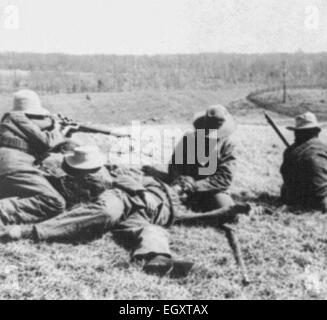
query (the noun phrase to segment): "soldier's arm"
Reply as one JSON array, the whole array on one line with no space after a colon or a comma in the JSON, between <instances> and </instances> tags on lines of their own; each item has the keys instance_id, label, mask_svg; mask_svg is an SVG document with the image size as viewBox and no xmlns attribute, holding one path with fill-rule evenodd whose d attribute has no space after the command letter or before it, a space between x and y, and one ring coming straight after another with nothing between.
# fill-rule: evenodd
<instances>
[{"instance_id":1,"label":"soldier's arm","mask_svg":"<svg viewBox=\"0 0 327 320\"><path fill-rule=\"evenodd\" d=\"M310 178L312 191L316 198L324 202L327 195L327 154L323 152L319 152L311 157L306 159L305 163L308 174Z\"/></svg>"},{"instance_id":2,"label":"soldier's arm","mask_svg":"<svg viewBox=\"0 0 327 320\"><path fill-rule=\"evenodd\" d=\"M66 139L63 134L60 130L60 126L55 123L52 130L43 130L31 120L23 114L19 114L14 116L13 120L19 128L26 136L32 145L37 148L41 148L47 150L48 150L61 143L63 143Z\"/></svg>"},{"instance_id":3,"label":"soldier's arm","mask_svg":"<svg viewBox=\"0 0 327 320\"><path fill-rule=\"evenodd\" d=\"M293 175L290 161L289 160L290 155L289 155L291 152L290 148L289 148L284 151L282 164L280 168L280 172L283 182L283 184L280 191L281 201L286 204L290 204L294 202L296 198L296 191L293 191L294 189L292 185L292 175Z\"/></svg>"},{"instance_id":4,"label":"soldier's arm","mask_svg":"<svg viewBox=\"0 0 327 320\"><path fill-rule=\"evenodd\" d=\"M142 183L127 175L123 175L125 176L120 176L114 180L113 185L114 188L117 188L122 190L128 193L141 193L146 191L146 189L143 185Z\"/></svg>"},{"instance_id":5,"label":"soldier's arm","mask_svg":"<svg viewBox=\"0 0 327 320\"><path fill-rule=\"evenodd\" d=\"M175 149L170 162L168 166L168 171L169 181L172 182L177 178L182 175L186 175L187 171L187 155L188 139L194 139L194 133L192 132L187 132L182 138L177 145Z\"/></svg>"},{"instance_id":6,"label":"soldier's arm","mask_svg":"<svg viewBox=\"0 0 327 320\"><path fill-rule=\"evenodd\" d=\"M181 165L176 165L174 161L175 161L175 155L174 153L171 162L168 166L168 173L169 181L172 182L181 175L182 175Z\"/></svg>"},{"instance_id":7,"label":"soldier's arm","mask_svg":"<svg viewBox=\"0 0 327 320\"><path fill-rule=\"evenodd\" d=\"M195 192L205 192L209 191L222 192L227 190L231 185L235 172L236 166L235 143L231 141L226 141L222 147L221 154L221 158L217 159L217 168L216 172L212 175L196 182L195 183Z\"/></svg>"}]
</instances>

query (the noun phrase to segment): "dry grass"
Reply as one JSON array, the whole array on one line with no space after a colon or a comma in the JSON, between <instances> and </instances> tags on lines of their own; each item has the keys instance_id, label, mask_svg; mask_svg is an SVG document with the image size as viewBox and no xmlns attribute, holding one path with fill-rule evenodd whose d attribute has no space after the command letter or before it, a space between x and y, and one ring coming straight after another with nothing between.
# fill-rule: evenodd
<instances>
[{"instance_id":1,"label":"dry grass","mask_svg":"<svg viewBox=\"0 0 327 320\"><path fill-rule=\"evenodd\" d=\"M145 123L151 124L166 123L178 123L187 121L191 121L195 112L202 110L205 106L219 102L223 104L227 104L232 101L245 97L253 89L250 85L228 87L214 91L197 90L148 91L130 92L112 93L97 93L46 95L42 96L43 105L54 113L61 113L80 121L84 121L96 123L109 124L129 125L131 120L139 120ZM7 94L1 96L0 113L4 113L11 108L11 96ZM91 100L86 99L87 94Z\"/></svg>"},{"instance_id":2,"label":"dry grass","mask_svg":"<svg viewBox=\"0 0 327 320\"><path fill-rule=\"evenodd\" d=\"M279 167L283 149L282 144L261 119L261 112L252 106L239 104L241 111L236 115L240 123L248 123L239 126L237 137L239 144L239 169L232 190L235 197L267 206L272 210L272 215L255 216L251 218L243 217L238 226L240 241L252 283L247 288L241 285L240 276L229 247L224 235L209 227L172 227L171 232L171 247L176 256L194 260L195 268L188 278L180 280L150 276L143 273L140 265L130 263L129 254L114 242L110 233L93 242L77 245L47 244L33 244L27 241L18 243L0 245L0 298L39 299L239 299L327 299L326 247L327 241L327 227L326 216L316 213L283 212L279 207L278 198L280 184ZM190 119L186 93L181 104L185 107L177 113L188 115L184 118ZM58 96L59 106L66 100L69 107L76 97ZM17 279L20 287L9 285ZM54 104L58 97L47 97ZM227 92L213 94L228 96ZM200 103L200 98L196 98L194 104ZM143 114L143 110L138 109L138 114ZM168 104L173 105L170 97ZM244 112L249 107L249 113ZM232 95L229 100L235 99ZM178 95L173 100L178 100Z\"/></svg>"},{"instance_id":3,"label":"dry grass","mask_svg":"<svg viewBox=\"0 0 327 320\"><path fill-rule=\"evenodd\" d=\"M290 116L295 116L295 115L309 111L314 112L317 116L319 120L323 121L327 121L326 105L327 103L327 89L288 89L287 94L287 98L286 103L282 103L283 91L268 92L255 97L268 105L265 106L273 111L281 113Z\"/></svg>"}]
</instances>

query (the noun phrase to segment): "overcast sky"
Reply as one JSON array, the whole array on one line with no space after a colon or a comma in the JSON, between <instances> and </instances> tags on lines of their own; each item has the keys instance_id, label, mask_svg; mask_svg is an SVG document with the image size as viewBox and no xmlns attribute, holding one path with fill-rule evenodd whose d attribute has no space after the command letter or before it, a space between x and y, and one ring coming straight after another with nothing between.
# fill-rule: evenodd
<instances>
[{"instance_id":1,"label":"overcast sky","mask_svg":"<svg viewBox=\"0 0 327 320\"><path fill-rule=\"evenodd\" d=\"M0 51L59 52L79 54L85 53L146 54L169 53L230 52L293 52L299 50L311 52L327 51L327 0L11 0L0 0ZM19 21L13 15L12 4L19 8Z\"/></svg>"}]
</instances>

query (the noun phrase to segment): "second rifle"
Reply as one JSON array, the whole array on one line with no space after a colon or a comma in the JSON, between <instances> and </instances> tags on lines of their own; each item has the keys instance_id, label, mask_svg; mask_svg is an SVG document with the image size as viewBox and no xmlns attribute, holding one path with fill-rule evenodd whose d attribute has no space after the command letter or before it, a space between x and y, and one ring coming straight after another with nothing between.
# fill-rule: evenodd
<instances>
[{"instance_id":1,"label":"second rifle","mask_svg":"<svg viewBox=\"0 0 327 320\"><path fill-rule=\"evenodd\" d=\"M280 130L269 115L265 112L264 111L264 115L268 123L274 130L280 138L287 148L288 147L290 146L290 145L286 138L284 136L281 132Z\"/></svg>"}]
</instances>

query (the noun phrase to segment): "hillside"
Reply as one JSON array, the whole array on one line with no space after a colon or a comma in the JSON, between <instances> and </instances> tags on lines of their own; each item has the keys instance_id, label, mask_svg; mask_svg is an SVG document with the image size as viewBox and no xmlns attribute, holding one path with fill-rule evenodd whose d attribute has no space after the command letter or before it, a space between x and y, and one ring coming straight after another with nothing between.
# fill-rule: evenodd
<instances>
[{"instance_id":1,"label":"hillside","mask_svg":"<svg viewBox=\"0 0 327 320\"><path fill-rule=\"evenodd\" d=\"M255 95L252 98L256 101L258 105L268 110L289 116L293 117L299 114L309 111L315 113L320 121L327 121L327 88L313 88L309 89L304 88L300 89L293 89L291 88L287 90L287 96L286 103L282 102L283 93L281 90L277 91L267 92L261 94Z\"/></svg>"},{"instance_id":2,"label":"hillside","mask_svg":"<svg viewBox=\"0 0 327 320\"><path fill-rule=\"evenodd\" d=\"M249 85L242 86L228 86L222 89L218 89L214 91L200 90L185 90L156 91L152 90L136 92L96 93L49 95L41 95L44 106L54 113L60 113L77 120L112 125L124 125L129 124L133 120L138 120L144 123L169 123L190 122L193 118L193 114L205 108L209 105L219 103L224 104L228 104L233 101L244 98L253 87ZM0 96L0 113L3 113L10 109L12 104L12 96L8 94ZM238 106L234 108L230 107L237 113L244 112Z\"/></svg>"}]
</instances>

